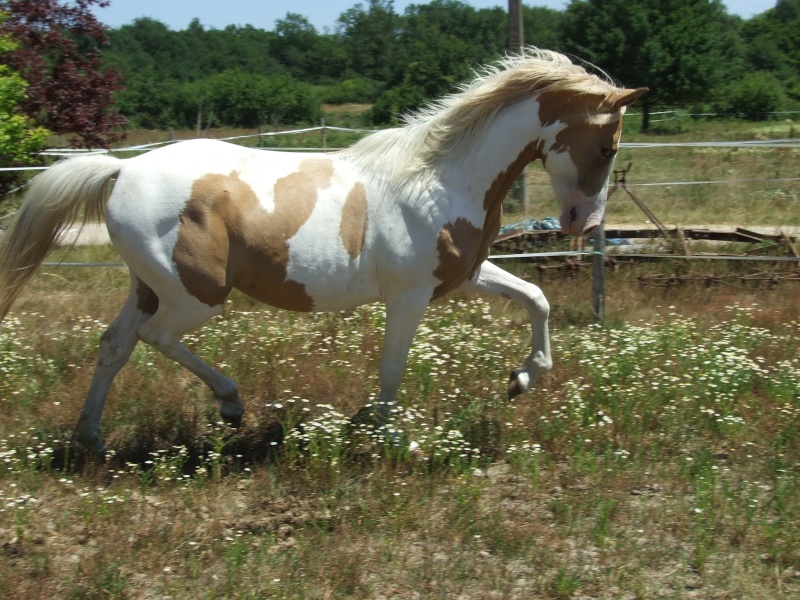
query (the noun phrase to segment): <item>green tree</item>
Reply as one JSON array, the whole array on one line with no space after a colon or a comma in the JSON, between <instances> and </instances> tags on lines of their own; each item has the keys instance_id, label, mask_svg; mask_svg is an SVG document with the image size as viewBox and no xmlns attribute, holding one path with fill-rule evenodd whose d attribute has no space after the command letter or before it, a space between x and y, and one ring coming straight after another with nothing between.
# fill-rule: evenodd
<instances>
[{"instance_id":1,"label":"green tree","mask_svg":"<svg viewBox=\"0 0 800 600\"><path fill-rule=\"evenodd\" d=\"M572 0L566 11L564 25L564 42L567 50L613 74L628 86L648 86L651 92L643 97L643 130L649 128L649 108L651 103L663 104L686 103L709 97L715 88L726 79L725 65L737 64L730 55L731 48L726 43L725 10L720 0Z\"/></svg>"},{"instance_id":2,"label":"green tree","mask_svg":"<svg viewBox=\"0 0 800 600\"><path fill-rule=\"evenodd\" d=\"M532 7L523 5L524 35L526 44L550 50L560 50L563 46L563 30L564 12L544 7Z\"/></svg>"},{"instance_id":3,"label":"green tree","mask_svg":"<svg viewBox=\"0 0 800 600\"><path fill-rule=\"evenodd\" d=\"M320 35L305 16L289 12L285 18L276 22L274 34L270 43L270 52L280 64L282 69L297 79L312 83L332 83L338 81L347 67L348 59L341 38L338 34L328 35Z\"/></svg>"},{"instance_id":4,"label":"green tree","mask_svg":"<svg viewBox=\"0 0 800 600\"><path fill-rule=\"evenodd\" d=\"M368 6L357 4L340 15L338 22L338 26L348 60L347 66L351 75L358 75L380 81L388 81L391 76L392 57L395 52L398 33L399 17L394 11L392 0L369 0Z\"/></svg>"},{"instance_id":5,"label":"green tree","mask_svg":"<svg viewBox=\"0 0 800 600\"><path fill-rule=\"evenodd\" d=\"M506 13L501 9L486 9L480 10L457 0L434 0L428 4L410 6L399 22L396 49L385 91L376 102L371 113L374 123L395 123L398 116L451 91L456 83L471 78L473 67L497 57L507 49L508 26Z\"/></svg>"},{"instance_id":6,"label":"green tree","mask_svg":"<svg viewBox=\"0 0 800 600\"><path fill-rule=\"evenodd\" d=\"M774 118L774 114L783 108L784 99L781 85L773 74L765 71L758 71L752 73L748 73L725 88L716 106L720 112L729 113L749 120L758 121Z\"/></svg>"},{"instance_id":7,"label":"green tree","mask_svg":"<svg viewBox=\"0 0 800 600\"><path fill-rule=\"evenodd\" d=\"M240 69L231 69L183 86L177 103L181 106L176 112L179 125L188 126L195 125L200 129L213 125L240 127L252 127L267 125L277 126L281 124L316 121L321 115L320 103L308 84L302 83L287 75L267 77L246 72Z\"/></svg>"},{"instance_id":8,"label":"green tree","mask_svg":"<svg viewBox=\"0 0 800 600\"><path fill-rule=\"evenodd\" d=\"M800 0L778 0L776 6L744 23L741 31L745 43L748 66L754 71L765 71L774 75L793 98L800 99L800 35Z\"/></svg>"},{"instance_id":9,"label":"green tree","mask_svg":"<svg viewBox=\"0 0 800 600\"><path fill-rule=\"evenodd\" d=\"M277 21L275 30L276 36L272 43L272 51L278 61L287 69L292 76L300 78L306 78L315 71L313 62L314 58L313 54L309 52L316 44L319 37L316 30L306 17L295 13L287 13L285 19Z\"/></svg>"}]
</instances>

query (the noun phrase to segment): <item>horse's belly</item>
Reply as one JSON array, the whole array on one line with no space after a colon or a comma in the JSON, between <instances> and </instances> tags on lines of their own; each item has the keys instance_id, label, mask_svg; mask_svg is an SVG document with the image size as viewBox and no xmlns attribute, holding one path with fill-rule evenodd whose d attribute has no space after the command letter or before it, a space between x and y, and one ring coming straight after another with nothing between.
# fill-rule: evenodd
<instances>
[{"instance_id":1,"label":"horse's belly","mask_svg":"<svg viewBox=\"0 0 800 600\"><path fill-rule=\"evenodd\" d=\"M237 275L234 287L259 301L278 308L302 312L343 310L380 300L376 287L357 274L333 270L326 274L314 275L307 272L298 272L290 268L284 277L276 277L276 272L263 262L260 267L250 269L247 275Z\"/></svg>"}]
</instances>

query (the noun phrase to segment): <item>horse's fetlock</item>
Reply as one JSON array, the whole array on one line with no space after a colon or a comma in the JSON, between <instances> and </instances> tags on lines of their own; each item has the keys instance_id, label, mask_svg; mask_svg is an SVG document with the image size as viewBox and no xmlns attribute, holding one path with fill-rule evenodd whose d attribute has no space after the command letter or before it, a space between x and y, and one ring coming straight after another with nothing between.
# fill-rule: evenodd
<instances>
[{"instance_id":1,"label":"horse's fetlock","mask_svg":"<svg viewBox=\"0 0 800 600\"><path fill-rule=\"evenodd\" d=\"M532 371L537 374L551 370L553 365L552 358L545 355L543 352L539 351L525 359L524 363L524 367L528 370Z\"/></svg>"}]
</instances>

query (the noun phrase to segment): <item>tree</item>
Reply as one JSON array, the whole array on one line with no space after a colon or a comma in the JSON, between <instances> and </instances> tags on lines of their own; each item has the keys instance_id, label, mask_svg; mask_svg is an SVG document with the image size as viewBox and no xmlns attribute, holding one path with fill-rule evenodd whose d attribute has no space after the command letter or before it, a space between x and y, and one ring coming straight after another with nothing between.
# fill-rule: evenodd
<instances>
[{"instance_id":1,"label":"tree","mask_svg":"<svg viewBox=\"0 0 800 600\"><path fill-rule=\"evenodd\" d=\"M41 160L37 153L44 149L49 132L45 129L37 126L29 117L19 113L19 105L25 99L27 83L7 66L0 64L0 165L6 167L20 167L40 164ZM21 178L19 172L2 172L0 176L0 195L4 196ZM0 34L0 57L13 50L16 46L9 36Z\"/></svg>"},{"instance_id":2,"label":"tree","mask_svg":"<svg viewBox=\"0 0 800 600\"><path fill-rule=\"evenodd\" d=\"M410 6L403 17L398 20L397 37L389 78L386 82L387 89L377 100L372 111L372 120L376 123L395 123L399 115L417 108L434 98L452 91L455 83L472 78L471 68L491 60L502 54L508 46L507 14L500 8L477 10L473 7L457 0L434 0L428 4Z\"/></svg>"},{"instance_id":3,"label":"tree","mask_svg":"<svg viewBox=\"0 0 800 600\"><path fill-rule=\"evenodd\" d=\"M277 21L275 31L277 35L272 44L272 49L275 56L282 64L289 69L289 73L295 77L306 77L313 72L313 55L308 51L313 49L319 37L315 29L306 17L293 13L287 13L286 18Z\"/></svg>"},{"instance_id":4,"label":"tree","mask_svg":"<svg viewBox=\"0 0 800 600\"><path fill-rule=\"evenodd\" d=\"M564 12L544 7L531 7L523 5L524 33L526 44L533 45L543 49L558 50L562 49L562 35Z\"/></svg>"},{"instance_id":5,"label":"tree","mask_svg":"<svg viewBox=\"0 0 800 600\"><path fill-rule=\"evenodd\" d=\"M267 77L246 72L240 69L230 69L182 86L179 100L183 108L177 111L179 125L187 126L194 122L199 130L211 126L254 127L267 124L275 126L287 123L308 122L316 121L321 113L319 102L309 85L299 82L287 75Z\"/></svg>"},{"instance_id":6,"label":"tree","mask_svg":"<svg viewBox=\"0 0 800 600\"><path fill-rule=\"evenodd\" d=\"M340 15L338 24L348 59L348 66L353 74L380 81L386 81L390 78L392 61L392 56L396 49L396 42L398 31L399 18L394 11L392 0L369 0L369 5L367 9L361 4L357 4Z\"/></svg>"},{"instance_id":7,"label":"tree","mask_svg":"<svg viewBox=\"0 0 800 600\"><path fill-rule=\"evenodd\" d=\"M566 11L564 25L564 42L568 51L603 68L622 80L626 86L647 86L651 91L642 98L644 111L642 130L649 129L649 103L669 104L689 102L709 96L712 90L726 78L725 65L733 63L726 54L724 18L726 14L720 0L572 0Z\"/></svg>"},{"instance_id":8,"label":"tree","mask_svg":"<svg viewBox=\"0 0 800 600\"><path fill-rule=\"evenodd\" d=\"M794 98L800 98L800 38L797 33L800 29L800 0L778 0L776 6L753 18L745 23L742 30L742 35L745 41L747 50L747 59L750 69L756 71L767 71L773 74Z\"/></svg>"},{"instance_id":9,"label":"tree","mask_svg":"<svg viewBox=\"0 0 800 600\"><path fill-rule=\"evenodd\" d=\"M25 113L55 133L72 135L71 144L84 147L108 146L126 135L118 129L125 123L125 118L113 111L112 93L121 88L120 76L115 70L102 68L100 49L107 41L105 27L95 18L90 9L92 5L105 6L109 3L104 0L74 0L66 5L54 0L2 0L0 6L8 15L7 21L0 25L0 29L18 43L18 47L6 55L5 62L29 82L28 95L22 106Z\"/></svg>"}]
</instances>

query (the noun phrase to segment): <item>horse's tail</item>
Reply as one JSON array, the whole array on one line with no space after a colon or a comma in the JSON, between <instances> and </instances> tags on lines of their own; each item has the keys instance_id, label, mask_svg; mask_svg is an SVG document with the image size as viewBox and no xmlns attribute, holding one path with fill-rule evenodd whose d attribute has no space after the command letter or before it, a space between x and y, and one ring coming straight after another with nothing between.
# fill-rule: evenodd
<instances>
[{"instance_id":1,"label":"horse's tail","mask_svg":"<svg viewBox=\"0 0 800 600\"><path fill-rule=\"evenodd\" d=\"M34 178L21 206L5 232L0 233L0 322L4 318L21 290L52 248L58 236L66 226L76 221L80 215L84 223L89 220L102 220L108 195L107 191L110 179L119 173L123 160L106 155L92 155L60 161Z\"/></svg>"}]
</instances>

